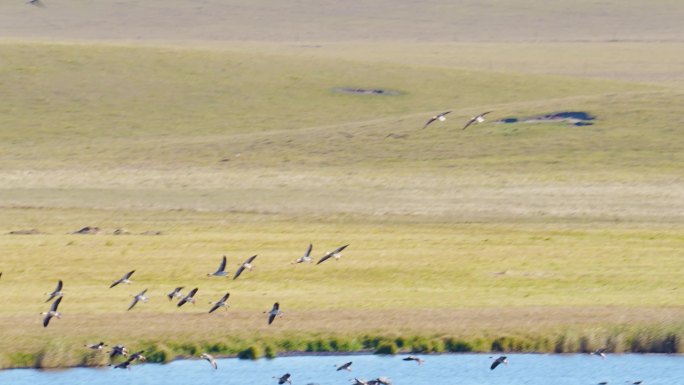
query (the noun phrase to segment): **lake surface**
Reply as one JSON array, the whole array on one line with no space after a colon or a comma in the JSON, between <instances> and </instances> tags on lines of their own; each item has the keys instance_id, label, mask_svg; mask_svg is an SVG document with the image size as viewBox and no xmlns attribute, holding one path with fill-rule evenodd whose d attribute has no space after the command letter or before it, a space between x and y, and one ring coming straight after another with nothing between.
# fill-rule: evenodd
<instances>
[{"instance_id":1,"label":"lake surface","mask_svg":"<svg viewBox=\"0 0 684 385\"><path fill-rule=\"evenodd\" d=\"M272 377L290 373L293 385L317 384L322 385L350 384L353 377L369 380L382 376L390 377L394 385L490 385L588 385L602 383L626 385L641 380L644 385L684 385L684 355L640 355L636 354L608 355L606 359L587 354L565 355L519 354L508 354L509 365L501 365L493 371L488 368L493 360L488 354L447 354L443 355L419 355L426 361L422 366L413 361L402 361L405 355L389 356L365 355L335 356L297 356L253 361L234 359L219 359L216 372L205 360L180 360L165 365L155 364L134 365L130 370L106 368L80 368L51 371L20 369L0 371L0 385L76 385L80 384L97 385L108 385L119 383L131 385L162 384L166 385L265 384L278 384ZM336 371L334 365L339 365L352 360L352 372Z\"/></svg>"}]
</instances>

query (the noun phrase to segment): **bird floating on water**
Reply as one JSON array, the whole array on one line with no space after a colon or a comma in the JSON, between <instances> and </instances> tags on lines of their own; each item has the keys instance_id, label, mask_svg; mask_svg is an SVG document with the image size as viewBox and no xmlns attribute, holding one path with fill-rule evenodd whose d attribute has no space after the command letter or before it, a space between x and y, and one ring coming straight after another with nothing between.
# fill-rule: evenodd
<instances>
[{"instance_id":1,"label":"bird floating on water","mask_svg":"<svg viewBox=\"0 0 684 385\"><path fill-rule=\"evenodd\" d=\"M345 248L349 246L349 244L341 246L334 250L326 253L316 264L320 264L325 261L331 258L335 258L337 260L341 257L341 253Z\"/></svg>"},{"instance_id":2,"label":"bird floating on water","mask_svg":"<svg viewBox=\"0 0 684 385\"><path fill-rule=\"evenodd\" d=\"M199 356L202 358L208 361L212 367L216 370L218 367L217 368L217 363L214 357L210 354L206 353L203 353Z\"/></svg>"},{"instance_id":3,"label":"bird floating on water","mask_svg":"<svg viewBox=\"0 0 684 385\"><path fill-rule=\"evenodd\" d=\"M243 263L240 266L237 270L233 278L233 280L234 280L240 276L242 272L246 269L252 271L253 267L251 263L252 263L257 256L258 255L254 255L249 258Z\"/></svg>"},{"instance_id":4,"label":"bird floating on water","mask_svg":"<svg viewBox=\"0 0 684 385\"><path fill-rule=\"evenodd\" d=\"M191 302L194 305L196 301L194 297L198 290L198 288L194 288L183 298L178 302L177 307L181 307L183 305L187 302Z\"/></svg>"},{"instance_id":5,"label":"bird floating on water","mask_svg":"<svg viewBox=\"0 0 684 385\"><path fill-rule=\"evenodd\" d=\"M346 370L351 372L352 371L351 367L352 363L350 360L350 362L344 363L344 364L339 366L335 365L337 371Z\"/></svg>"},{"instance_id":6,"label":"bird floating on water","mask_svg":"<svg viewBox=\"0 0 684 385\"><path fill-rule=\"evenodd\" d=\"M310 243L304 255L297 259L294 263L312 262L312 259L310 255L312 250L312 244Z\"/></svg>"},{"instance_id":7,"label":"bird floating on water","mask_svg":"<svg viewBox=\"0 0 684 385\"><path fill-rule=\"evenodd\" d=\"M122 283L127 284L133 283L132 282L130 279L130 278L135 271L136 270L132 270L124 275L123 277L117 280L110 285L110 288L112 288L117 285Z\"/></svg>"},{"instance_id":8,"label":"bird floating on water","mask_svg":"<svg viewBox=\"0 0 684 385\"><path fill-rule=\"evenodd\" d=\"M61 318L61 313L57 311L57 309L63 297L59 297L55 302L53 302L51 307L49 311L40 314L44 315L43 322L43 327L47 327L52 317Z\"/></svg>"},{"instance_id":9,"label":"bird floating on water","mask_svg":"<svg viewBox=\"0 0 684 385\"><path fill-rule=\"evenodd\" d=\"M226 256L224 255L220 264L218 268L215 272L209 274L208 272L207 276L226 276L229 274L225 271L227 260Z\"/></svg>"},{"instance_id":10,"label":"bird floating on water","mask_svg":"<svg viewBox=\"0 0 684 385\"><path fill-rule=\"evenodd\" d=\"M493 111L488 111L481 114L471 118L463 128L463 130L464 130L471 125L484 122L484 116L492 112Z\"/></svg>"},{"instance_id":11,"label":"bird floating on water","mask_svg":"<svg viewBox=\"0 0 684 385\"><path fill-rule=\"evenodd\" d=\"M445 115L449 114L452 111L448 111L441 113L434 116L429 119L425 124L423 128L424 129L425 128L432 123L437 120L441 121L445 121L446 119Z\"/></svg>"},{"instance_id":12,"label":"bird floating on water","mask_svg":"<svg viewBox=\"0 0 684 385\"><path fill-rule=\"evenodd\" d=\"M144 290L134 296L134 298L129 307L127 310L131 310L139 301L147 302L149 298L145 295L148 289L144 289Z\"/></svg>"},{"instance_id":13,"label":"bird floating on water","mask_svg":"<svg viewBox=\"0 0 684 385\"><path fill-rule=\"evenodd\" d=\"M505 356L500 356L491 364L490 369L491 370L493 370L502 363L507 365L508 363L507 357Z\"/></svg>"},{"instance_id":14,"label":"bird floating on water","mask_svg":"<svg viewBox=\"0 0 684 385\"><path fill-rule=\"evenodd\" d=\"M57 286L54 291L50 293L45 294L49 294L49 298L44 302L48 302L52 300L53 298L57 297L61 297L63 296L62 287L63 289L63 284L62 280L58 280Z\"/></svg>"},{"instance_id":15,"label":"bird floating on water","mask_svg":"<svg viewBox=\"0 0 684 385\"><path fill-rule=\"evenodd\" d=\"M226 293L219 301L215 302L211 302L209 303L213 303L213 307L209 310L209 314L221 307L224 307L224 309L228 306L226 303L230 295L230 293Z\"/></svg>"}]
</instances>

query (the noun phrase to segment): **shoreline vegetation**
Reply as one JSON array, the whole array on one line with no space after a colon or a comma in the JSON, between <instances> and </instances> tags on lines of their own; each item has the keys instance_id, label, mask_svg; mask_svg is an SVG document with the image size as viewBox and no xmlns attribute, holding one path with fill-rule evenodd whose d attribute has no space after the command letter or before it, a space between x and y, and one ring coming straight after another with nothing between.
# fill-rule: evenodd
<instances>
[{"instance_id":1,"label":"shoreline vegetation","mask_svg":"<svg viewBox=\"0 0 684 385\"><path fill-rule=\"evenodd\" d=\"M648 326L638 327L625 325L609 327L599 331L595 329L584 331L571 329L545 334L508 334L471 337L427 336L364 335L356 337L304 337L297 339L279 338L251 341L232 339L215 342L170 341L164 342L141 341L135 345L135 350L144 350L148 363L167 363L181 359L198 359L200 353L207 352L219 358L257 359L301 355L340 354L344 355L367 354L392 355L401 354L512 353L568 354L591 353L600 348L606 348L606 353L669 354L684 354L683 333L682 327L656 327ZM0 370L28 368L41 369L54 369L80 367L106 367L110 361L107 353L90 350L82 346L70 346L51 340L44 348L33 352L17 352L5 353L1 358Z\"/></svg>"}]
</instances>

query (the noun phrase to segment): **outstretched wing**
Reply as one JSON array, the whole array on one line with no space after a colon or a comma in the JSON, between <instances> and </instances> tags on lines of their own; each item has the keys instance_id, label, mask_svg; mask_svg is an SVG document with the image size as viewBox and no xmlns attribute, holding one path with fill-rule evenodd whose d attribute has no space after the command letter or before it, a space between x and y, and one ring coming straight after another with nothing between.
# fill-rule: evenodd
<instances>
[{"instance_id":1,"label":"outstretched wing","mask_svg":"<svg viewBox=\"0 0 684 385\"><path fill-rule=\"evenodd\" d=\"M224 255L221 262L219 267L217 271L220 272L224 271L226 267L227 259L225 255Z\"/></svg>"},{"instance_id":2,"label":"outstretched wing","mask_svg":"<svg viewBox=\"0 0 684 385\"><path fill-rule=\"evenodd\" d=\"M135 271L136 270L133 270L127 273L126 274L123 278L126 279L130 279L130 278Z\"/></svg>"},{"instance_id":3,"label":"outstretched wing","mask_svg":"<svg viewBox=\"0 0 684 385\"><path fill-rule=\"evenodd\" d=\"M463 128L463 130L464 130L476 121L476 120L475 116L474 118L471 118Z\"/></svg>"},{"instance_id":4,"label":"outstretched wing","mask_svg":"<svg viewBox=\"0 0 684 385\"><path fill-rule=\"evenodd\" d=\"M305 257L309 257L312 251L312 244L310 243L304 255Z\"/></svg>"},{"instance_id":5,"label":"outstretched wing","mask_svg":"<svg viewBox=\"0 0 684 385\"><path fill-rule=\"evenodd\" d=\"M245 263L248 264L252 263L253 261L257 256L258 255L254 255L250 257L250 259L249 257Z\"/></svg>"},{"instance_id":6,"label":"outstretched wing","mask_svg":"<svg viewBox=\"0 0 684 385\"><path fill-rule=\"evenodd\" d=\"M316 263L317 265L320 264L328 259L332 257L333 253L331 252L325 255Z\"/></svg>"},{"instance_id":7,"label":"outstretched wing","mask_svg":"<svg viewBox=\"0 0 684 385\"><path fill-rule=\"evenodd\" d=\"M334 250L331 254L336 254L342 251L347 247L350 245L349 244L341 246Z\"/></svg>"},{"instance_id":8,"label":"outstretched wing","mask_svg":"<svg viewBox=\"0 0 684 385\"><path fill-rule=\"evenodd\" d=\"M137 303L139 301L139 297L137 296L135 296L128 309L126 310L131 310Z\"/></svg>"},{"instance_id":9,"label":"outstretched wing","mask_svg":"<svg viewBox=\"0 0 684 385\"><path fill-rule=\"evenodd\" d=\"M425 128L436 120L437 120L437 119L436 115L435 117L430 118L425 124L423 127L423 129Z\"/></svg>"},{"instance_id":10,"label":"outstretched wing","mask_svg":"<svg viewBox=\"0 0 684 385\"><path fill-rule=\"evenodd\" d=\"M56 312L59 305L60 304L63 297L59 297L52 305L51 307L51 311Z\"/></svg>"},{"instance_id":11,"label":"outstretched wing","mask_svg":"<svg viewBox=\"0 0 684 385\"><path fill-rule=\"evenodd\" d=\"M233 278L234 280L243 272L245 268L244 265L241 265L237 270Z\"/></svg>"},{"instance_id":12,"label":"outstretched wing","mask_svg":"<svg viewBox=\"0 0 684 385\"><path fill-rule=\"evenodd\" d=\"M210 309L208 313L211 313L218 309L220 306L220 302L216 302L218 303L215 303L211 309Z\"/></svg>"}]
</instances>

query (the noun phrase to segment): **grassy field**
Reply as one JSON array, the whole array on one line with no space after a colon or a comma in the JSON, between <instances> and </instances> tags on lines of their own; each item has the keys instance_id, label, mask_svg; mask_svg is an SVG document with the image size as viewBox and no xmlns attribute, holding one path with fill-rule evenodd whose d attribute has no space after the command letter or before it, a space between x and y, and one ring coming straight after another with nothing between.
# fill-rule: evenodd
<instances>
[{"instance_id":1,"label":"grassy field","mask_svg":"<svg viewBox=\"0 0 684 385\"><path fill-rule=\"evenodd\" d=\"M484 35L451 23L445 37L431 37L446 21L417 22L412 28L395 31L416 9L408 3L379 2L338 14L325 7L311 7L312 23L285 17L286 28L272 20L278 12L272 2L164 2L133 2L69 4L54 0L43 9L3 2L0 9L0 86L0 331L0 367L98 365L106 361L81 345L100 341L146 350L154 362L206 351L250 357L288 351L523 351L556 352L585 351L604 346L615 352L683 352L684 306L680 273L684 267L684 141L681 105L684 95L684 54L675 2L622 2L621 12L605 16L617 2L586 2L584 12L571 13L570 2L557 3L566 14L536 10L537 1L515 0L481 22L499 26ZM539 115L561 111L586 111L598 117L593 125L577 127L564 122L499 124L498 119ZM59 279L65 281L64 316L43 329L39 313L49 308L43 301ZM254 270L234 280L207 276L227 254L230 270L252 254L258 254ZM315 256L349 242L342 259L318 265L291 265L311 241ZM164 295L176 286L199 287L198 303L178 309ZM207 17L225 16L230 5L231 16L253 26L259 14L267 28L246 28L226 39L241 23L207 23ZM363 13L384 16L350 33L338 29ZM517 13L540 20L539 28L518 29L508 16ZM335 92L340 87L392 90L394 95L358 95ZM587 28L573 34L557 15L586 19ZM278 300L285 316L268 327L264 313ZM149 287L150 302L126 311L132 295ZM225 291L230 291L229 310L204 314ZM460 130L469 117L491 109L488 122ZM422 5L445 17L456 11L437 0ZM133 285L108 288L112 281L134 268ZM421 130L430 115L452 109L448 119ZM481 4L463 2L459 18L482 12ZM137 17L156 21L148 24L121 16L125 6L135 6ZM99 235L70 234L86 225L103 229ZM287 10L296 14L309 4L300 0ZM10 232L33 229L39 234L17 235ZM102 14L121 15L105 21ZM112 235L119 228L131 234Z\"/></svg>"}]
</instances>

